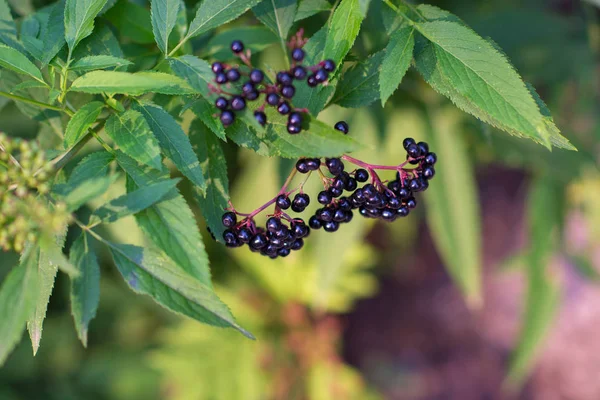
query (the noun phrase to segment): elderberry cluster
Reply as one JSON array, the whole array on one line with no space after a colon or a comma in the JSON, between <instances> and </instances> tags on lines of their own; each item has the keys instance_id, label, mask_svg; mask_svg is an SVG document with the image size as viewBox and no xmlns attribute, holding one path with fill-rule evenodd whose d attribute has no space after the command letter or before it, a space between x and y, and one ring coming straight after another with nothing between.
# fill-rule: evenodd
<instances>
[{"instance_id":1,"label":"elderberry cluster","mask_svg":"<svg viewBox=\"0 0 600 400\"><path fill-rule=\"evenodd\" d=\"M309 87L315 87L320 84L326 83L329 78L329 74L335 70L335 62L331 60L325 60L313 66L306 66L302 64L305 58L305 52L302 48L306 41L302 36L302 30L288 44L291 50L292 65L289 70L276 72L275 83L270 83L262 70L253 67L250 61L250 52L246 50L242 41L236 40L231 43L231 49L244 63L245 67L230 66L220 62L212 63L212 70L215 76L215 86L210 85L212 91L220 96L215 101L215 106L221 111L220 119L225 128L235 121L237 111L243 111L251 101L262 101L261 105L254 111L254 116L257 122L264 126L267 122L267 117L264 111L267 106L274 107L280 115L287 115L287 129L290 134L297 134L301 132L303 121L303 114L307 110L294 108L291 101L297 91L294 82L306 80Z\"/></svg>"}]
</instances>

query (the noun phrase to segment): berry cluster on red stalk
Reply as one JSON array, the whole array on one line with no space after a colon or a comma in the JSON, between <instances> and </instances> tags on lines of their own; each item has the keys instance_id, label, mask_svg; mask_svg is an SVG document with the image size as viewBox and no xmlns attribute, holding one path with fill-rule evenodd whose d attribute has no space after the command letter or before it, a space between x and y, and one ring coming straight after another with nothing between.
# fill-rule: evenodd
<instances>
[{"instance_id":1,"label":"berry cluster on red stalk","mask_svg":"<svg viewBox=\"0 0 600 400\"><path fill-rule=\"evenodd\" d=\"M222 217L223 225L227 228L222 236L227 247L240 247L247 244L251 250L273 258L288 256L291 251L302 249L305 239L312 229L323 229L327 232L337 231L341 224L351 222L357 209L360 216L391 222L407 216L417 205L415 194L426 190L435 174L436 154L430 151L426 142L416 142L411 138L406 138L403 142L403 146L407 153L406 161L396 166L390 166L370 164L347 155L336 158L300 158L283 186L276 196L250 214L239 213L231 204ZM303 191L304 185L314 171L318 174L324 189L317 194L317 200L322 206L308 219L308 224L302 219L288 215L288 208L297 213L302 213L310 203L311 197ZM272 206L274 211L268 216L265 227L256 226L254 217ZM290 190L290 185L296 173L305 174L307 178L297 187ZM383 182L377 171L395 171L395 179ZM348 123L341 121L334 125L336 129L346 134L349 130ZM348 163L359 168L353 169L347 168ZM289 197L295 193L293 199Z\"/></svg>"},{"instance_id":2,"label":"berry cluster on red stalk","mask_svg":"<svg viewBox=\"0 0 600 400\"><path fill-rule=\"evenodd\" d=\"M242 41L236 40L231 43L231 50L242 62L244 66L233 66L218 62L212 64L215 85L209 85L210 89L219 96L215 102L215 106L221 111L220 119L225 128L235 121L237 111L241 111L246 108L248 102L257 101L262 101L261 105L254 111L254 116L257 122L264 126L267 122L267 117L264 111L267 106L274 107L282 115L288 115L287 129L290 134L297 134L302 131L303 115L308 110L295 108L291 102L296 92L295 83L306 80L306 84L310 87L315 87L320 84L327 84L329 74L335 70L336 66L333 60L324 60L313 66L302 65L306 55L303 47L307 41L303 37L303 32L301 28L298 33L288 42L292 63L290 69L277 72L275 76L275 83L270 83L264 71L253 66L250 60L251 54L250 50L246 50Z\"/></svg>"}]
</instances>

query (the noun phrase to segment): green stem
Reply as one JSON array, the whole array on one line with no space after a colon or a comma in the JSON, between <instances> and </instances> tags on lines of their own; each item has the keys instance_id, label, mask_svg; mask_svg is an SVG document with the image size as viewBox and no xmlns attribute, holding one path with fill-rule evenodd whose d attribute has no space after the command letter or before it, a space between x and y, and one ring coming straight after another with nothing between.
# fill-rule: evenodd
<instances>
[{"instance_id":1,"label":"green stem","mask_svg":"<svg viewBox=\"0 0 600 400\"><path fill-rule=\"evenodd\" d=\"M384 0L384 3L387 5L399 15L411 26L414 26L418 31L418 27L416 25L416 23L401 10L389 0Z\"/></svg>"},{"instance_id":2,"label":"green stem","mask_svg":"<svg viewBox=\"0 0 600 400\"><path fill-rule=\"evenodd\" d=\"M186 43L189 38L186 36L168 53L167 57L170 57Z\"/></svg>"},{"instance_id":3,"label":"green stem","mask_svg":"<svg viewBox=\"0 0 600 400\"><path fill-rule=\"evenodd\" d=\"M66 153L59 157L51 161L51 164L58 170L65 166L68 162L74 158L78 153L87 143L92 137L98 138L97 134L103 129L105 121L101 121L98 125L89 131L79 142L69 149ZM102 145L108 147L107 151L114 153L114 150L100 140ZM39 172L37 170L36 174Z\"/></svg>"},{"instance_id":4,"label":"green stem","mask_svg":"<svg viewBox=\"0 0 600 400\"><path fill-rule=\"evenodd\" d=\"M1 91L0 92L0 96L1 96L29 104L34 105L38 107L57 111L64 112L68 115L72 117L73 113L60 107L51 105L46 103L44 103L28 98Z\"/></svg>"}]
</instances>

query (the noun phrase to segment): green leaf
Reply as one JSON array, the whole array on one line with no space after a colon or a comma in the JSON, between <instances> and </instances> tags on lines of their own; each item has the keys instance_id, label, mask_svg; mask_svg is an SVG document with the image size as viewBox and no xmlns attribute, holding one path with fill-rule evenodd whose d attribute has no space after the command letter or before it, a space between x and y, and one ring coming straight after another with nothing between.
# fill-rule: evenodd
<instances>
[{"instance_id":1,"label":"green leaf","mask_svg":"<svg viewBox=\"0 0 600 400\"><path fill-rule=\"evenodd\" d=\"M176 24L179 11L182 4L180 0L151 0L151 8L152 30L153 31L155 40L159 48L164 54L168 54L169 36Z\"/></svg>"},{"instance_id":2,"label":"green leaf","mask_svg":"<svg viewBox=\"0 0 600 400\"><path fill-rule=\"evenodd\" d=\"M428 40L416 52L415 56L417 69L434 89L448 97L460 108L482 120L511 134L529 138L550 148L549 130L536 103L518 74L503 55L496 50L490 43L468 28L458 23L444 20L416 24L415 28Z\"/></svg>"},{"instance_id":3,"label":"green leaf","mask_svg":"<svg viewBox=\"0 0 600 400\"><path fill-rule=\"evenodd\" d=\"M105 130L108 135L119 147L124 153L141 163L147 165L161 171L163 166L158 142L145 118L139 111L133 110L128 110L121 114L114 114L106 121Z\"/></svg>"},{"instance_id":4,"label":"green leaf","mask_svg":"<svg viewBox=\"0 0 600 400\"><path fill-rule=\"evenodd\" d=\"M142 211L163 200L176 186L180 179L169 179L148 185L112 200L94 211L91 222L100 221L107 223L112 223L122 218Z\"/></svg>"},{"instance_id":5,"label":"green leaf","mask_svg":"<svg viewBox=\"0 0 600 400\"><path fill-rule=\"evenodd\" d=\"M4 364L10 353L20 341L28 319L31 315L34 308L37 297L37 276L36 269L39 257L39 248L29 246L22 257L20 265L14 268L6 277L3 281L0 287L0 365Z\"/></svg>"},{"instance_id":6,"label":"green leaf","mask_svg":"<svg viewBox=\"0 0 600 400\"><path fill-rule=\"evenodd\" d=\"M326 0L300 0L295 18L295 21L299 21L310 17L320 12L330 11L332 7L330 3Z\"/></svg>"},{"instance_id":7,"label":"green leaf","mask_svg":"<svg viewBox=\"0 0 600 400\"><path fill-rule=\"evenodd\" d=\"M94 56L88 56L80 59L74 63L70 66L70 70L77 72L85 72L115 67L119 67L132 65L132 62L125 59L108 55L98 55Z\"/></svg>"},{"instance_id":8,"label":"green leaf","mask_svg":"<svg viewBox=\"0 0 600 400\"><path fill-rule=\"evenodd\" d=\"M110 246L115 264L129 286L137 293L148 295L161 305L176 313L182 314L207 324L220 327L230 327L236 329L248 338L255 339L252 335L237 324L226 305L222 303L210 287L206 286L183 271L165 255L152 249L146 249L135 246L115 244L107 242Z\"/></svg>"},{"instance_id":9,"label":"green leaf","mask_svg":"<svg viewBox=\"0 0 600 400\"><path fill-rule=\"evenodd\" d=\"M134 43L147 44L155 43L150 11L146 8L133 2L125 0L121 0L112 8L106 13L105 17L119 29L119 33L124 36L131 39Z\"/></svg>"},{"instance_id":10,"label":"green leaf","mask_svg":"<svg viewBox=\"0 0 600 400\"><path fill-rule=\"evenodd\" d=\"M44 65L48 64L58 53L65 44L65 34L64 19L65 1L62 0L52 5L44 8L28 16L23 23L24 25L30 20L35 20L39 28L35 32L26 32L23 28L21 34L21 38L30 54L31 54Z\"/></svg>"},{"instance_id":11,"label":"green leaf","mask_svg":"<svg viewBox=\"0 0 600 400\"><path fill-rule=\"evenodd\" d=\"M263 138L259 138L257 133L254 129L253 125L243 119L237 118L233 124L226 131L226 136L239 146L250 149L263 156L270 156L277 155L278 152L271 143Z\"/></svg>"},{"instance_id":12,"label":"green leaf","mask_svg":"<svg viewBox=\"0 0 600 400\"><path fill-rule=\"evenodd\" d=\"M536 355L539 351L558 309L560 296L560 290L557 280L552 277L547 269L555 247L558 230L562 223L562 200L564 196L564 187L548 177L539 177L533 184L530 190L527 209L528 213L530 237L530 246L527 272L528 286L523 319L523 324L517 345L511 357L507 381L511 386L519 386L526 379Z\"/></svg>"},{"instance_id":13,"label":"green leaf","mask_svg":"<svg viewBox=\"0 0 600 400\"><path fill-rule=\"evenodd\" d=\"M67 148L71 147L78 143L87 133L89 128L94 124L104 107L103 103L98 101L94 101L85 105L78 110L69 121L67 125L64 137L64 147Z\"/></svg>"},{"instance_id":14,"label":"green leaf","mask_svg":"<svg viewBox=\"0 0 600 400\"><path fill-rule=\"evenodd\" d=\"M252 10L258 19L281 38L285 40L287 37L294 22L297 6L296 0L264 0L252 9Z\"/></svg>"},{"instance_id":15,"label":"green leaf","mask_svg":"<svg viewBox=\"0 0 600 400\"><path fill-rule=\"evenodd\" d=\"M114 156L112 154L105 151L99 151L91 154L82 159L74 169L71 174L68 181L68 185L72 187L78 186L87 180L91 180L100 177L107 176L109 164L114 160Z\"/></svg>"},{"instance_id":16,"label":"green leaf","mask_svg":"<svg viewBox=\"0 0 600 400\"><path fill-rule=\"evenodd\" d=\"M79 42L91 34L94 28L94 19L106 4L107 0L66 0L66 3L64 16L65 36L70 52L72 52Z\"/></svg>"},{"instance_id":17,"label":"green leaf","mask_svg":"<svg viewBox=\"0 0 600 400\"><path fill-rule=\"evenodd\" d=\"M196 14L189 27L186 39L192 38L226 23L238 17L256 4L261 0L212 0L202 2Z\"/></svg>"},{"instance_id":18,"label":"green leaf","mask_svg":"<svg viewBox=\"0 0 600 400\"><path fill-rule=\"evenodd\" d=\"M432 112L430 116L433 123L429 130L428 140L430 147L438 156L435 178L424 196L427 204L427 221L437 249L443 259L449 273L466 298L467 303L473 308L478 308L482 301L481 254L481 236L480 213L473 167L470 161L464 140L460 133L460 115L453 109ZM456 187L462 188L457 192Z\"/></svg>"},{"instance_id":19,"label":"green leaf","mask_svg":"<svg viewBox=\"0 0 600 400\"><path fill-rule=\"evenodd\" d=\"M92 55L108 55L116 57L123 57L123 53L118 40L117 39L110 28L105 24L98 20L97 25L93 33L79 44L73 55L73 59L80 59Z\"/></svg>"},{"instance_id":20,"label":"green leaf","mask_svg":"<svg viewBox=\"0 0 600 400\"><path fill-rule=\"evenodd\" d=\"M193 214L184 199L175 188L167 196L163 201L135 215L138 225L153 243L162 250L182 268L189 274L201 281L204 285L212 287L210 276L209 261ZM169 179L169 175L149 168L143 168L132 159L118 151L117 156L118 163L128 175L128 192L131 193L139 188Z\"/></svg>"},{"instance_id":21,"label":"green leaf","mask_svg":"<svg viewBox=\"0 0 600 400\"><path fill-rule=\"evenodd\" d=\"M265 27L261 26L240 26L218 33L212 37L206 46L206 53L202 56L209 56L216 59L225 60L232 58L232 53L230 47L232 41L240 38L244 38L244 44L245 48L251 50L253 54L264 50L278 41L277 37L272 31Z\"/></svg>"},{"instance_id":22,"label":"green leaf","mask_svg":"<svg viewBox=\"0 0 600 400\"><path fill-rule=\"evenodd\" d=\"M132 73L112 71L92 71L76 79L72 84L70 91L98 94L104 93L125 94L135 96L141 95L145 93L156 93L176 95L181 95L192 94L193 92L185 82L179 78L169 74L157 72L144 72Z\"/></svg>"},{"instance_id":23,"label":"green leaf","mask_svg":"<svg viewBox=\"0 0 600 400\"><path fill-rule=\"evenodd\" d=\"M414 43L414 28L405 26L393 33L385 50L385 57L381 66L381 71L379 81L379 85L380 89L382 106L384 106L387 101L397 88L401 82L406 72L410 66L411 61L413 57Z\"/></svg>"},{"instance_id":24,"label":"green leaf","mask_svg":"<svg viewBox=\"0 0 600 400\"><path fill-rule=\"evenodd\" d=\"M363 62L355 64L352 68L345 72L338 84L336 92L331 101L343 107L356 108L368 105L380 98L380 92L379 81L381 65L385 55L383 51L374 54Z\"/></svg>"},{"instance_id":25,"label":"green leaf","mask_svg":"<svg viewBox=\"0 0 600 400\"><path fill-rule=\"evenodd\" d=\"M44 83L42 75L39 69L24 55L17 50L4 45L0 45L0 66L21 74L24 74L32 77L38 81Z\"/></svg>"},{"instance_id":26,"label":"green leaf","mask_svg":"<svg viewBox=\"0 0 600 400\"><path fill-rule=\"evenodd\" d=\"M338 66L352 47L360 29L361 24L364 17L360 9L359 0L343 0L336 9L331 20L324 49L325 58L333 60Z\"/></svg>"},{"instance_id":27,"label":"green leaf","mask_svg":"<svg viewBox=\"0 0 600 400\"><path fill-rule=\"evenodd\" d=\"M74 187L69 186L63 196L63 201L66 203L68 211L74 211L78 209L83 205L89 201L100 196L106 192L111 184L115 181L114 177L104 176L86 180Z\"/></svg>"},{"instance_id":28,"label":"green leaf","mask_svg":"<svg viewBox=\"0 0 600 400\"><path fill-rule=\"evenodd\" d=\"M158 140L162 151L188 179L203 192L206 190L206 182L199 163L190 143L189 139L179 124L170 114L160 107L156 105L148 103L139 103L133 107L142 114L154 135Z\"/></svg>"},{"instance_id":29,"label":"green leaf","mask_svg":"<svg viewBox=\"0 0 600 400\"><path fill-rule=\"evenodd\" d=\"M197 57L190 55L186 55L176 58L169 58L170 65L174 73L179 77L183 79L196 91L206 98L209 98L212 94L208 85L213 83L214 78L214 74L209 63Z\"/></svg>"},{"instance_id":30,"label":"green leaf","mask_svg":"<svg viewBox=\"0 0 600 400\"><path fill-rule=\"evenodd\" d=\"M17 32L15 23L12 17L11 12L6 0L0 0L0 43L3 43L10 47L15 49L19 51L24 51L23 45L19 41L17 37Z\"/></svg>"},{"instance_id":31,"label":"green leaf","mask_svg":"<svg viewBox=\"0 0 600 400\"><path fill-rule=\"evenodd\" d=\"M228 207L229 195L229 185L226 160L219 139L210 133L205 125L198 121L193 122L190 131L190 139L202 166L204 172L207 179L207 189L205 194L196 189L194 191L194 197L198 202L202 211L202 214L209 228L217 240L222 242L222 235L224 228L221 221L224 209Z\"/></svg>"},{"instance_id":32,"label":"green leaf","mask_svg":"<svg viewBox=\"0 0 600 400\"><path fill-rule=\"evenodd\" d=\"M89 323L95 317L100 298L100 269L94 249L91 245L87 234L83 232L72 245L70 252L70 259L75 265L80 274L77 278L72 278L71 283L70 295L71 303L71 310L76 328L77 334L84 347L87 347L87 336Z\"/></svg>"},{"instance_id":33,"label":"green leaf","mask_svg":"<svg viewBox=\"0 0 600 400\"><path fill-rule=\"evenodd\" d=\"M218 119L214 118L214 116L218 111L214 104L210 102L203 98L198 98L191 103L189 107L196 116L216 135L221 139L226 141L225 130L222 124Z\"/></svg>"}]
</instances>

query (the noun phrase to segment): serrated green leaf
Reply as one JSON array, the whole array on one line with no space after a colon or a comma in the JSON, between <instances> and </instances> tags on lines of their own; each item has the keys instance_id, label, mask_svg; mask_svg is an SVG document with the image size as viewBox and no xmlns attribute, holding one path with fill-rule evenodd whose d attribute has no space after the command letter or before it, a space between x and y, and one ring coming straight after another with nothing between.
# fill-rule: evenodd
<instances>
[{"instance_id":1,"label":"serrated green leaf","mask_svg":"<svg viewBox=\"0 0 600 400\"><path fill-rule=\"evenodd\" d=\"M105 151L99 151L91 154L82 159L73 170L69 178L68 183L69 187L74 187L78 186L84 182L90 180L100 177L107 176L109 164L114 160L114 156L112 154Z\"/></svg>"},{"instance_id":2,"label":"serrated green leaf","mask_svg":"<svg viewBox=\"0 0 600 400\"><path fill-rule=\"evenodd\" d=\"M94 249L86 233L82 232L72 245L70 252L70 259L76 267L79 272L79 276L71 279L70 297L71 301L71 309L77 334L84 347L87 347L87 336L89 323L95 317L100 298L100 269Z\"/></svg>"},{"instance_id":3,"label":"serrated green leaf","mask_svg":"<svg viewBox=\"0 0 600 400\"><path fill-rule=\"evenodd\" d=\"M140 227L152 242L161 249L182 268L189 274L201 281L204 285L212 287L210 276L209 261L193 213L175 187L167 196L165 200L143 211L136 214L136 219ZM139 188L169 179L169 175L149 168L143 168L132 159L118 151L117 158L119 164L129 176L127 185L129 193Z\"/></svg>"},{"instance_id":4,"label":"serrated green leaf","mask_svg":"<svg viewBox=\"0 0 600 400\"><path fill-rule=\"evenodd\" d=\"M18 343L25 329L27 320L31 315L37 296L36 288L37 286L37 275L36 270L39 257L39 249L36 247L29 246L22 257L20 265L14 268L4 279L0 288L0 365L4 364L10 353Z\"/></svg>"},{"instance_id":5,"label":"serrated green leaf","mask_svg":"<svg viewBox=\"0 0 600 400\"><path fill-rule=\"evenodd\" d=\"M132 62L122 58L106 55L97 55L95 56L89 56L82 58L78 60L70 66L70 70L77 72L85 72L115 67L130 66Z\"/></svg>"},{"instance_id":6,"label":"serrated green leaf","mask_svg":"<svg viewBox=\"0 0 600 400\"><path fill-rule=\"evenodd\" d=\"M17 50L4 45L0 45L0 66L21 74L27 75L35 79L40 82L44 83L42 75L39 69L23 54Z\"/></svg>"},{"instance_id":7,"label":"serrated green leaf","mask_svg":"<svg viewBox=\"0 0 600 400\"><path fill-rule=\"evenodd\" d=\"M347 108L356 108L368 105L380 98L380 88L379 84L380 70L385 53L381 51L374 54L363 62L355 64L354 66L344 73L337 85L336 91L331 102Z\"/></svg>"},{"instance_id":8,"label":"serrated green leaf","mask_svg":"<svg viewBox=\"0 0 600 400\"><path fill-rule=\"evenodd\" d=\"M487 41L468 28L458 23L445 20L419 23L414 26L427 40L416 52L415 57L417 69L434 89L450 98L459 108L490 124L517 136L527 137L549 148L550 144L548 126L544 121L537 105L520 77L504 56L500 53Z\"/></svg>"},{"instance_id":9,"label":"serrated green leaf","mask_svg":"<svg viewBox=\"0 0 600 400\"><path fill-rule=\"evenodd\" d=\"M481 254L481 238L480 215L474 173L463 137L460 134L459 116L455 110L448 109L441 111L435 111L429 115L433 123L428 132L428 142L431 150L437 154L436 175L424 197L427 207L427 222L437 249L442 258L449 273L460 289L471 307L476 308L480 306L482 301ZM460 186L460 191L455 190Z\"/></svg>"},{"instance_id":10,"label":"serrated green leaf","mask_svg":"<svg viewBox=\"0 0 600 400\"><path fill-rule=\"evenodd\" d=\"M70 91L98 94L102 93L125 94L135 96L141 95L145 93L156 93L176 95L181 95L192 94L193 92L185 82L179 78L169 74L157 72L144 72L132 73L112 71L92 71L76 79L72 84Z\"/></svg>"},{"instance_id":11,"label":"serrated green leaf","mask_svg":"<svg viewBox=\"0 0 600 400\"><path fill-rule=\"evenodd\" d=\"M186 38L189 39L222 25L238 17L256 4L261 0L212 0L202 2L196 13L196 14L190 25Z\"/></svg>"},{"instance_id":12,"label":"serrated green leaf","mask_svg":"<svg viewBox=\"0 0 600 400\"><path fill-rule=\"evenodd\" d=\"M277 155L278 153L271 143L267 141L263 138L259 138L258 134L254 129L254 127L245 120L237 118L234 123L234 124L227 128L226 133L227 137L239 146L250 149L263 156L270 156Z\"/></svg>"},{"instance_id":13,"label":"serrated green leaf","mask_svg":"<svg viewBox=\"0 0 600 400\"><path fill-rule=\"evenodd\" d=\"M66 204L68 211L74 211L76 210L89 201L100 196L106 192L111 184L115 181L114 177L106 176L86 180L74 187L69 185L62 194L63 194L63 200Z\"/></svg>"},{"instance_id":14,"label":"serrated green leaf","mask_svg":"<svg viewBox=\"0 0 600 400\"><path fill-rule=\"evenodd\" d=\"M405 25L393 33L385 50L385 57L381 66L381 71L379 79L379 85L380 89L382 106L384 106L387 101L397 88L401 82L406 72L410 66L411 61L413 57L414 43L414 28Z\"/></svg>"},{"instance_id":15,"label":"serrated green leaf","mask_svg":"<svg viewBox=\"0 0 600 400\"><path fill-rule=\"evenodd\" d=\"M295 21L299 21L310 17L320 12L330 11L332 7L330 3L326 0L300 0L295 18Z\"/></svg>"},{"instance_id":16,"label":"serrated green leaf","mask_svg":"<svg viewBox=\"0 0 600 400\"><path fill-rule=\"evenodd\" d=\"M219 120L214 117L218 110L214 105L203 98L199 98L194 100L189 106L193 113L216 135L221 139L225 141L226 139L225 130L222 124Z\"/></svg>"},{"instance_id":17,"label":"serrated green leaf","mask_svg":"<svg viewBox=\"0 0 600 400\"><path fill-rule=\"evenodd\" d=\"M294 22L297 6L297 0L263 0L262 2L255 6L252 10L258 19L281 38L285 40L287 37Z\"/></svg>"},{"instance_id":18,"label":"serrated green leaf","mask_svg":"<svg viewBox=\"0 0 600 400\"><path fill-rule=\"evenodd\" d=\"M114 114L106 121L105 130L108 135L119 147L124 153L141 163L149 166L158 170L163 168L159 145L158 142L144 116L139 111L133 110L128 110L121 114Z\"/></svg>"},{"instance_id":19,"label":"serrated green leaf","mask_svg":"<svg viewBox=\"0 0 600 400\"><path fill-rule=\"evenodd\" d=\"M244 38L244 44L245 48L250 50L254 53L261 52L278 41L277 37L272 31L265 27L261 26L240 26L218 33L210 39L202 56L208 56L220 60L226 60L232 58L232 53L230 47L232 41L240 38Z\"/></svg>"},{"instance_id":20,"label":"serrated green leaf","mask_svg":"<svg viewBox=\"0 0 600 400\"><path fill-rule=\"evenodd\" d=\"M154 37L150 11L146 8L136 3L125 0L121 0L112 8L106 13L105 17L111 21L119 30L120 34L130 39L135 43L146 44L154 43Z\"/></svg>"},{"instance_id":21,"label":"serrated green leaf","mask_svg":"<svg viewBox=\"0 0 600 400\"><path fill-rule=\"evenodd\" d=\"M173 193L171 189L175 188L180 179L169 179L148 185L112 200L97 209L93 212L91 222L100 221L106 223L111 223L116 221L123 217L138 213L165 199L169 193Z\"/></svg>"},{"instance_id":22,"label":"serrated green leaf","mask_svg":"<svg viewBox=\"0 0 600 400\"><path fill-rule=\"evenodd\" d=\"M209 63L197 57L190 55L186 55L176 58L169 58L170 65L174 73L180 78L184 79L190 86L204 97L208 98L212 95L208 85L213 83L214 78L214 74Z\"/></svg>"},{"instance_id":23,"label":"serrated green leaf","mask_svg":"<svg viewBox=\"0 0 600 400\"><path fill-rule=\"evenodd\" d=\"M78 110L69 121L67 125L63 141L65 148L71 147L78 143L87 133L88 129L94 124L101 112L104 106L103 102L94 101L85 105Z\"/></svg>"},{"instance_id":24,"label":"serrated green leaf","mask_svg":"<svg viewBox=\"0 0 600 400\"><path fill-rule=\"evenodd\" d=\"M159 48L164 54L168 54L169 36L176 24L180 7L182 4L180 0L151 0L151 7L152 29L155 40Z\"/></svg>"},{"instance_id":25,"label":"serrated green leaf","mask_svg":"<svg viewBox=\"0 0 600 400\"><path fill-rule=\"evenodd\" d=\"M226 160L219 139L210 133L205 125L198 121L194 121L190 130L190 139L202 166L204 173L207 178L207 189L205 194L198 190L194 190L194 197L199 204L204 218L211 231L217 240L222 242L222 235L224 228L221 221L224 210L228 207L229 193L229 185Z\"/></svg>"},{"instance_id":26,"label":"serrated green leaf","mask_svg":"<svg viewBox=\"0 0 600 400\"><path fill-rule=\"evenodd\" d=\"M512 387L521 385L531 369L534 360L558 310L560 294L560 288L557 281L547 272L547 267L554 251L558 230L562 222L562 215L564 192L564 187L549 177L539 177L533 184L530 190L527 209L529 222L530 244L527 271L528 286L523 319L523 324L516 348L512 353L507 380Z\"/></svg>"},{"instance_id":27,"label":"serrated green leaf","mask_svg":"<svg viewBox=\"0 0 600 400\"><path fill-rule=\"evenodd\" d=\"M21 39L24 43L29 53L32 55L44 65L48 64L58 53L65 44L64 18L65 2L66 1L62 0L52 5L44 8L28 16L24 22L24 24L29 20L35 20L38 25L36 31L30 33L22 30L21 35Z\"/></svg>"},{"instance_id":28,"label":"serrated green leaf","mask_svg":"<svg viewBox=\"0 0 600 400\"><path fill-rule=\"evenodd\" d=\"M58 269L72 277L77 276L79 271L72 265L62 252L62 248L64 244L64 234L56 238L48 238L44 237L40 239L39 243L40 253L40 261L43 255L43 261L48 263L53 266L56 266Z\"/></svg>"},{"instance_id":29,"label":"serrated green leaf","mask_svg":"<svg viewBox=\"0 0 600 400\"><path fill-rule=\"evenodd\" d=\"M24 51L23 45L18 41L17 34L16 25L12 17L11 12L6 0L0 0L0 43L3 43L12 48L16 49L20 51Z\"/></svg>"},{"instance_id":30,"label":"serrated green leaf","mask_svg":"<svg viewBox=\"0 0 600 400\"><path fill-rule=\"evenodd\" d=\"M152 249L146 249L130 245L108 243L116 265L127 283L135 292L148 295L160 304L174 312L185 315L204 323L215 326L235 328L245 336L254 339L252 335L237 324L226 305L222 303L210 287L204 285L193 277L187 274L165 255Z\"/></svg>"},{"instance_id":31,"label":"serrated green leaf","mask_svg":"<svg viewBox=\"0 0 600 400\"><path fill-rule=\"evenodd\" d=\"M359 0L343 0L336 9L330 23L324 50L325 58L333 60L338 66L352 47L360 29L361 24L364 17L360 8Z\"/></svg>"},{"instance_id":32,"label":"serrated green leaf","mask_svg":"<svg viewBox=\"0 0 600 400\"><path fill-rule=\"evenodd\" d=\"M92 55L108 55L121 58L124 56L118 40L108 26L100 21L97 21L95 30L91 35L80 43L73 54L73 59L77 60Z\"/></svg>"},{"instance_id":33,"label":"serrated green leaf","mask_svg":"<svg viewBox=\"0 0 600 400\"><path fill-rule=\"evenodd\" d=\"M107 0L66 0L64 16L65 36L66 41L69 47L71 53L79 42L91 34L94 28L94 20L98 14L106 4Z\"/></svg>"},{"instance_id":34,"label":"serrated green leaf","mask_svg":"<svg viewBox=\"0 0 600 400\"><path fill-rule=\"evenodd\" d=\"M138 103L133 108L142 114L159 143L163 153L171 160L178 169L185 176L203 193L206 189L206 182L204 177L198 160L191 146L189 139L179 124L172 116L159 106L148 103Z\"/></svg>"}]
</instances>

